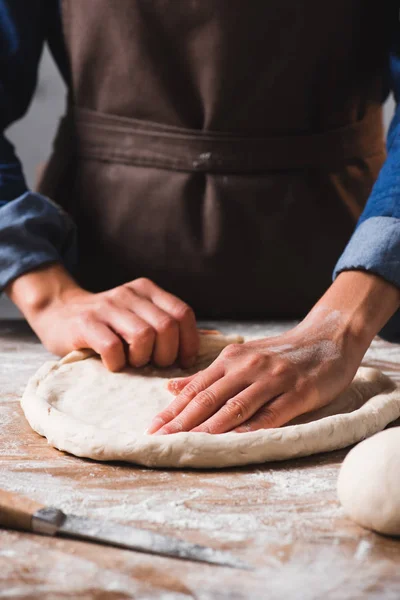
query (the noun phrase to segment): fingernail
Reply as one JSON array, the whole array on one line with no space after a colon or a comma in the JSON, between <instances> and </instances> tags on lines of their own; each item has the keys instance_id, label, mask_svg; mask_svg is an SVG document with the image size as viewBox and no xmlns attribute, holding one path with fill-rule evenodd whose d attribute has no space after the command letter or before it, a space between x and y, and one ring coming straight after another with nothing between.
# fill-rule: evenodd
<instances>
[{"instance_id":1,"label":"fingernail","mask_svg":"<svg viewBox=\"0 0 400 600\"><path fill-rule=\"evenodd\" d=\"M143 434L146 435L148 434L149 430L149 428L147 428L145 429Z\"/></svg>"},{"instance_id":2,"label":"fingernail","mask_svg":"<svg viewBox=\"0 0 400 600\"><path fill-rule=\"evenodd\" d=\"M148 434L153 434L162 427L165 423L161 418L157 417L155 418L154 418L147 430L146 430Z\"/></svg>"},{"instance_id":3,"label":"fingernail","mask_svg":"<svg viewBox=\"0 0 400 600\"><path fill-rule=\"evenodd\" d=\"M250 426L243 425L243 426L238 427L232 430L235 432L238 433L248 433L253 431L252 427Z\"/></svg>"},{"instance_id":4,"label":"fingernail","mask_svg":"<svg viewBox=\"0 0 400 600\"><path fill-rule=\"evenodd\" d=\"M162 428L153 433L154 436L163 435L165 435L165 433L162 429Z\"/></svg>"}]
</instances>

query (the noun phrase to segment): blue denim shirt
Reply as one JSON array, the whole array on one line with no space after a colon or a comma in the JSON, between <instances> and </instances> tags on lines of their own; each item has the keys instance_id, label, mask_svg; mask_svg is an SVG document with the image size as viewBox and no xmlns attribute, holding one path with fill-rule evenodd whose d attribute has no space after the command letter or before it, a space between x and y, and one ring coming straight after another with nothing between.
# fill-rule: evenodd
<instances>
[{"instance_id":1,"label":"blue denim shirt","mask_svg":"<svg viewBox=\"0 0 400 600\"><path fill-rule=\"evenodd\" d=\"M70 270L76 258L76 238L74 225L66 213L48 199L27 189L21 165L12 146L3 133L10 124L23 116L29 106L36 84L38 64L44 44L48 44L64 80L68 83L67 59L63 41L59 0L0 0L0 291L9 282L23 273L49 262L62 261ZM354 232L336 266L333 277L345 270L359 269L372 272L400 287L400 104L400 55L394 51L388 56L391 78L391 85L397 104L388 136L388 156ZM400 341L400 311L390 321L382 333L392 340ZM398 31L398 42L400 47L400 25Z\"/></svg>"}]
</instances>

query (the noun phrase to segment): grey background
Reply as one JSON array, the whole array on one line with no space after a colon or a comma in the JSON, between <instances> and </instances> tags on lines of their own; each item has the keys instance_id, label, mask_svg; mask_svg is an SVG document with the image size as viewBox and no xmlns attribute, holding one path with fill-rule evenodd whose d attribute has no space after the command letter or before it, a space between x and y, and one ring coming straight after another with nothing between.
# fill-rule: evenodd
<instances>
[{"instance_id":1,"label":"grey background","mask_svg":"<svg viewBox=\"0 0 400 600\"><path fill-rule=\"evenodd\" d=\"M8 137L15 145L19 156L23 164L26 178L30 186L34 185L36 168L41 162L45 161L49 153L54 132L59 118L63 113L65 102L65 87L47 50L43 55L36 92L28 114L20 121L8 129L7 133ZM14 318L20 316L14 306L3 295L0 299L0 318ZM385 123L388 127L394 108L394 104L391 97L385 105Z\"/></svg>"}]
</instances>

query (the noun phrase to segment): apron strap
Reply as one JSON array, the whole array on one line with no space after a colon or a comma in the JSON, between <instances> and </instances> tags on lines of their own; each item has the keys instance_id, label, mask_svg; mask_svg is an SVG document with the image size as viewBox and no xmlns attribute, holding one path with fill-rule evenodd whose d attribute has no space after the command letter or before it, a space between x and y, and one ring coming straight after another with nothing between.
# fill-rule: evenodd
<instances>
[{"instance_id":1,"label":"apron strap","mask_svg":"<svg viewBox=\"0 0 400 600\"><path fill-rule=\"evenodd\" d=\"M75 153L79 157L109 162L146 166L179 171L221 173L257 173L274 170L300 169L314 167L330 168L358 158L365 158L380 154L384 147L384 133L381 107L371 110L364 119L340 128L314 134L262 137L242 136L226 133L188 129L106 114L86 109L74 107L64 119L62 129L70 138L72 126Z\"/></svg>"}]
</instances>

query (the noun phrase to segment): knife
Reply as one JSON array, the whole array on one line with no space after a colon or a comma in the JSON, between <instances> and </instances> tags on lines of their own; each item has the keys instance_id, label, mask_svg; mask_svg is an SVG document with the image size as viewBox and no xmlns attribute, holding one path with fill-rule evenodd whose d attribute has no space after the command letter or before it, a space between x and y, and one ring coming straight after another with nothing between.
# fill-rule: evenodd
<instances>
[{"instance_id":1,"label":"knife","mask_svg":"<svg viewBox=\"0 0 400 600\"><path fill-rule=\"evenodd\" d=\"M152 531L70 514L66 514L58 508L48 507L26 497L8 491L0 490L0 526L9 529L13 529L51 536L59 536L93 542L141 552L235 568L250 570L250 567L229 553L168 536L158 534Z\"/></svg>"}]
</instances>

